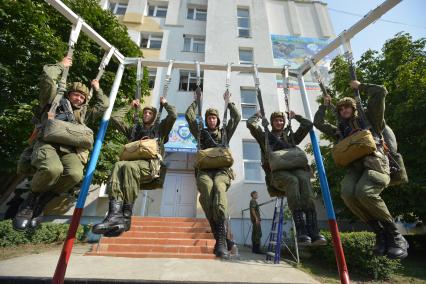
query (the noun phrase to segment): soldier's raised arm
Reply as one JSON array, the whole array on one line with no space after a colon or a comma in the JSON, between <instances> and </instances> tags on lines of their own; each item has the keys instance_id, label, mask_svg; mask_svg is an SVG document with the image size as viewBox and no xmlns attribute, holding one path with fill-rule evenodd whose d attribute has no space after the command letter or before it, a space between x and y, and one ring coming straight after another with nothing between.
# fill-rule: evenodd
<instances>
[{"instance_id":1,"label":"soldier's raised arm","mask_svg":"<svg viewBox=\"0 0 426 284\"><path fill-rule=\"evenodd\" d=\"M88 108L87 113L85 120L85 122L93 122L99 118L106 111L109 106L109 99L104 93L102 89L99 84L98 80L94 79L91 83L93 90L93 96L92 100L94 100L94 102L93 106Z\"/></svg>"},{"instance_id":2,"label":"soldier's raised arm","mask_svg":"<svg viewBox=\"0 0 426 284\"><path fill-rule=\"evenodd\" d=\"M239 111L233 102L231 102L228 104L228 108L230 111L230 119L228 122L226 127L227 135L228 142L229 142L235 131L241 119L241 115Z\"/></svg>"},{"instance_id":3,"label":"soldier's raised arm","mask_svg":"<svg viewBox=\"0 0 426 284\"><path fill-rule=\"evenodd\" d=\"M313 123L307 119L301 116L302 115L297 115L293 113L293 118L301 124L294 134L294 141L297 146L303 140L313 127Z\"/></svg>"},{"instance_id":4,"label":"soldier's raised arm","mask_svg":"<svg viewBox=\"0 0 426 284\"><path fill-rule=\"evenodd\" d=\"M195 100L194 100L188 108L185 114L185 117L188 123L191 134L195 137L198 137L199 131L197 122L196 117L196 113L195 111L197 107L197 104Z\"/></svg>"},{"instance_id":5,"label":"soldier's raised arm","mask_svg":"<svg viewBox=\"0 0 426 284\"><path fill-rule=\"evenodd\" d=\"M368 95L367 110L366 114L369 121L374 130L379 133L383 132L384 126L385 99L388 92L384 86L372 84L361 83L358 87L360 91L364 91Z\"/></svg>"},{"instance_id":6,"label":"soldier's raised arm","mask_svg":"<svg viewBox=\"0 0 426 284\"><path fill-rule=\"evenodd\" d=\"M133 107L132 104L120 108L116 111L112 112L110 120L112 127L116 129L122 133L128 138L130 138L131 134L132 127L130 127L128 122L127 122L125 118L127 114L131 109Z\"/></svg>"},{"instance_id":7,"label":"soldier's raised arm","mask_svg":"<svg viewBox=\"0 0 426 284\"><path fill-rule=\"evenodd\" d=\"M167 140L169 134L172 129L175 122L177 118L177 114L176 107L169 104L168 104L167 100L163 97L160 97L160 102L166 110L167 111L167 115L160 123L159 131L160 133L160 138L164 140L163 141Z\"/></svg>"},{"instance_id":8,"label":"soldier's raised arm","mask_svg":"<svg viewBox=\"0 0 426 284\"><path fill-rule=\"evenodd\" d=\"M325 96L324 99L324 104L320 105L314 117L314 121L313 123L315 127L323 133L337 140L339 139L339 131L337 127L325 121L325 117L327 108L331 101L331 97L329 96Z\"/></svg>"},{"instance_id":9,"label":"soldier's raised arm","mask_svg":"<svg viewBox=\"0 0 426 284\"><path fill-rule=\"evenodd\" d=\"M258 143L263 151L264 151L265 145L265 133L259 124L260 118L260 112L259 114L258 112L253 115L246 121L246 125L252 135Z\"/></svg>"}]
</instances>

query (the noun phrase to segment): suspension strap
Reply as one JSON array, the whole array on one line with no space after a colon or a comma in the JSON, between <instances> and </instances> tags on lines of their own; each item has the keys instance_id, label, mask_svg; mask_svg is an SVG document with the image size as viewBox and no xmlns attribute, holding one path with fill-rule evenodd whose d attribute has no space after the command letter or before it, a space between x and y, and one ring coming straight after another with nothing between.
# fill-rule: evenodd
<instances>
[{"instance_id":1,"label":"suspension strap","mask_svg":"<svg viewBox=\"0 0 426 284\"><path fill-rule=\"evenodd\" d=\"M266 118L263 101L261 92L260 87L260 83L258 70L256 64L253 65L254 73L254 79L257 96L257 98L262 118L262 125L264 130L265 136L265 159L268 159L269 143L269 131L268 126L269 124L267 119Z\"/></svg>"},{"instance_id":2,"label":"suspension strap","mask_svg":"<svg viewBox=\"0 0 426 284\"><path fill-rule=\"evenodd\" d=\"M58 83L57 93L54 99L51 104L50 110L48 111L54 115L61 99L66 92L66 84L69 71L69 67L65 67L62 73L61 79ZM72 58L73 56L75 45L78 39L81 29L83 23L83 19L79 17L76 24L74 25L73 26L70 35L68 44L68 48L67 57L68 57Z\"/></svg>"},{"instance_id":3,"label":"suspension strap","mask_svg":"<svg viewBox=\"0 0 426 284\"><path fill-rule=\"evenodd\" d=\"M314 78L318 83L322 92L323 96L323 97L327 95L328 95L328 93L319 71L317 67L314 63L314 61L315 60L311 59L307 62L309 62L311 69L311 73ZM328 107L329 108L333 111L337 123L341 122L340 121L340 117L339 119L338 111L335 105L331 102L330 103ZM342 135L343 134L339 131L338 130L339 140L343 139Z\"/></svg>"},{"instance_id":4,"label":"suspension strap","mask_svg":"<svg viewBox=\"0 0 426 284\"><path fill-rule=\"evenodd\" d=\"M229 89L230 85L231 69L231 64L228 63L227 66L226 77L226 81L225 85L226 89L224 96L225 102L224 112L222 125L223 125L222 141L222 145L224 145L224 147L228 147L227 131L226 126L227 128L227 117L229 101L230 94Z\"/></svg>"},{"instance_id":5,"label":"suspension strap","mask_svg":"<svg viewBox=\"0 0 426 284\"><path fill-rule=\"evenodd\" d=\"M141 90L142 70L142 63L141 58L138 58L137 64L136 83L135 98L136 100L140 100L141 96ZM133 117L133 121L134 123L131 135L131 139L132 141L136 139L136 135L140 125L139 114L139 107L135 107L135 109Z\"/></svg>"},{"instance_id":6,"label":"suspension strap","mask_svg":"<svg viewBox=\"0 0 426 284\"><path fill-rule=\"evenodd\" d=\"M288 73L289 66L285 65L282 71L283 85L284 97L287 113L288 122L288 126L287 126L290 132L290 138L293 146L295 146L294 137L292 128L291 124L290 111L290 95L289 76L289 71Z\"/></svg>"},{"instance_id":7,"label":"suspension strap","mask_svg":"<svg viewBox=\"0 0 426 284\"><path fill-rule=\"evenodd\" d=\"M344 51L344 56L346 59L348 63L349 67L349 72L351 80L357 80L355 66L353 60L353 55L350 43L350 41L343 38L341 38L342 44ZM367 118L365 112L360 95L359 89L355 89L354 92L354 96L356 103L358 112L360 116L360 118L366 129L372 130L370 123Z\"/></svg>"},{"instance_id":8,"label":"suspension strap","mask_svg":"<svg viewBox=\"0 0 426 284\"><path fill-rule=\"evenodd\" d=\"M196 68L196 83L197 87L195 91L196 97L196 101L198 112L198 134L197 141L198 141L197 145L197 149L200 150L201 148L201 133L203 129L202 112L202 91L200 86L201 84L201 73L199 60L195 62Z\"/></svg>"},{"instance_id":9,"label":"suspension strap","mask_svg":"<svg viewBox=\"0 0 426 284\"><path fill-rule=\"evenodd\" d=\"M165 79L165 82L163 88L162 96L165 98L167 97L168 93L169 86L172 78L171 76L173 68L174 60L172 59L168 61L170 62L169 63ZM160 104L159 112L157 117L157 121L159 122L163 109L163 105Z\"/></svg>"}]
</instances>

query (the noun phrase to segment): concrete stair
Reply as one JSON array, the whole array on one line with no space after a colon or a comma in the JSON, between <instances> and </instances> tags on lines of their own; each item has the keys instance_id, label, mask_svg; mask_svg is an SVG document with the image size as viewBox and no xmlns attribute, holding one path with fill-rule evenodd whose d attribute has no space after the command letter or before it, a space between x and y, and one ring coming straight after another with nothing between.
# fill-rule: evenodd
<instances>
[{"instance_id":1,"label":"concrete stair","mask_svg":"<svg viewBox=\"0 0 426 284\"><path fill-rule=\"evenodd\" d=\"M143 258L181 258L204 259L215 259L213 252L215 241L208 222L206 219L196 218L187 218L145 217L137 217L132 217L132 226L130 231L123 233L121 236L113 238L102 237L99 242L93 246L91 251L86 254L87 255L126 257Z\"/></svg>"}]
</instances>

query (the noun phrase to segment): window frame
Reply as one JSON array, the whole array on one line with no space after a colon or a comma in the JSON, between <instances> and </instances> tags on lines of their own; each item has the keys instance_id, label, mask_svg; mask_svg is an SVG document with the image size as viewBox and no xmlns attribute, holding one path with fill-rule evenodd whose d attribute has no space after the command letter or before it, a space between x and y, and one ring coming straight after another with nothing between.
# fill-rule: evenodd
<instances>
[{"instance_id":1,"label":"window frame","mask_svg":"<svg viewBox=\"0 0 426 284\"><path fill-rule=\"evenodd\" d=\"M263 170L261 164L261 150L256 140L248 139L243 139L242 142L243 157L242 158L243 162L244 182L245 183L263 184L265 183ZM244 156L244 143L254 143L258 145L259 151L260 160L256 160L246 159ZM253 164L258 164L261 176L261 179L259 180L251 180L246 177L246 173L245 168L246 163Z\"/></svg>"},{"instance_id":2,"label":"window frame","mask_svg":"<svg viewBox=\"0 0 426 284\"><path fill-rule=\"evenodd\" d=\"M206 8L188 7L187 10L187 17L185 17L189 20L204 21L208 20L207 19L207 6ZM197 16L199 14L205 14L205 19L198 19ZM189 12L190 9L193 10L192 15L192 17L189 17L190 13Z\"/></svg>"},{"instance_id":3,"label":"window frame","mask_svg":"<svg viewBox=\"0 0 426 284\"><path fill-rule=\"evenodd\" d=\"M128 6L128 3L114 2L109 2L108 9L110 11L115 15L118 16L122 16L126 14ZM117 11L120 8L125 8L124 13L122 14L118 14ZM111 7L111 6L113 6L112 10Z\"/></svg>"},{"instance_id":4,"label":"window frame","mask_svg":"<svg viewBox=\"0 0 426 284\"><path fill-rule=\"evenodd\" d=\"M205 38L204 38L200 36L184 35L184 43L182 52L186 52L201 53L205 53ZM194 48L194 43L198 43L196 42L201 43L201 41L204 45L204 47L203 51L195 51ZM190 40L189 49L190 50L186 50L185 47L185 40L186 40L188 39Z\"/></svg>"},{"instance_id":5,"label":"window frame","mask_svg":"<svg viewBox=\"0 0 426 284\"><path fill-rule=\"evenodd\" d=\"M195 72L192 70L179 69L179 78L178 91L181 92L192 92L196 90L190 90L191 80L195 80L196 83L196 72ZM187 73L186 80L187 78L187 83L186 81L187 86L186 90L182 88L181 89L182 81L181 81L183 73ZM202 90L203 88L203 71L201 71L200 78L200 86Z\"/></svg>"},{"instance_id":6,"label":"window frame","mask_svg":"<svg viewBox=\"0 0 426 284\"><path fill-rule=\"evenodd\" d=\"M139 47L141 48L148 49L159 50L162 48L163 34L159 35L161 34L149 33L141 33L141 37ZM161 41L160 46L159 48L155 47L156 48L151 47L151 41ZM142 47L143 39L147 39L147 43L146 47ZM146 37L147 36L149 37Z\"/></svg>"},{"instance_id":7,"label":"window frame","mask_svg":"<svg viewBox=\"0 0 426 284\"><path fill-rule=\"evenodd\" d=\"M242 86L240 88L240 96L241 104L240 102L241 108L241 120L244 121L245 121L249 118L244 118L243 115L243 108L246 107L255 107L255 111L256 113L259 109L258 103L256 97L256 89L252 87L248 87ZM247 90L254 91L256 102L254 103L247 103L243 102L243 90Z\"/></svg>"},{"instance_id":8,"label":"window frame","mask_svg":"<svg viewBox=\"0 0 426 284\"><path fill-rule=\"evenodd\" d=\"M152 17L165 18L167 17L168 7L168 6L157 5L157 4L152 5L148 4L147 8L147 12L146 16ZM158 16L158 12L159 10L161 11L165 11L165 15L163 16ZM154 14L150 15L150 8L152 7L154 8L153 13Z\"/></svg>"},{"instance_id":9,"label":"window frame","mask_svg":"<svg viewBox=\"0 0 426 284\"><path fill-rule=\"evenodd\" d=\"M155 83L157 75L157 68L151 69L148 68L147 73L148 71L148 86L150 90L154 89L155 85ZM152 86L150 86L150 85L152 81Z\"/></svg>"},{"instance_id":10,"label":"window frame","mask_svg":"<svg viewBox=\"0 0 426 284\"><path fill-rule=\"evenodd\" d=\"M237 8L237 23L238 37L243 38L251 38L251 29L250 14L250 10L249 8L241 7L239 8ZM239 19L247 19L248 21L248 27L240 27L239 23ZM248 16L247 17L239 16L238 14L238 10L245 10L248 12ZM240 30L244 30L248 31L248 35L247 36L243 36L240 34Z\"/></svg>"},{"instance_id":11,"label":"window frame","mask_svg":"<svg viewBox=\"0 0 426 284\"><path fill-rule=\"evenodd\" d=\"M253 65L254 63L254 53L253 48L245 48L239 47L238 52L240 53L238 54L239 60L239 64L248 65ZM244 52L251 52L251 54L252 60L250 61L241 61L241 54L242 50Z\"/></svg>"}]
</instances>

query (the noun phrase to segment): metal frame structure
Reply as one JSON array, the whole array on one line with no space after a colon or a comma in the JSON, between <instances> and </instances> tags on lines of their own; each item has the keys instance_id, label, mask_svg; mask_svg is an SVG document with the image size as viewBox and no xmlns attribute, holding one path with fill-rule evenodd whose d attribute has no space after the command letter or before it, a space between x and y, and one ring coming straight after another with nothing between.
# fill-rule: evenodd
<instances>
[{"instance_id":1,"label":"metal frame structure","mask_svg":"<svg viewBox=\"0 0 426 284\"><path fill-rule=\"evenodd\" d=\"M113 55L120 62L110 94L110 105L103 116L90 159L73 215L68 233L56 269L53 279L53 283L63 283L65 275L75 238L76 232L81 216L92 179L116 97L124 70L126 65L137 64L138 58L126 58L107 41L94 30L87 23L83 22L80 30L106 51L113 50ZM289 69L289 76L297 78L304 107L306 117L312 121L312 114L308 100L303 76L309 71L312 65L317 63L328 54L352 38L366 27L378 19L403 0L387 0L371 11L350 28L344 31L330 43L315 55L308 59L297 69ZM320 183L329 221L341 283L350 283L348 271L345 260L328 184L317 138L313 129L310 134L315 159L320 179ZM172 66L177 69L196 70L209 70L226 71L230 69L235 72L253 72L254 67L249 65L236 65L203 63L183 62L175 61ZM81 21L80 17L59 0L44 0L75 25ZM169 67L169 60L156 60L142 59L142 64L147 67ZM283 67L257 66L257 72L262 73L269 73L282 74Z\"/></svg>"}]
</instances>

